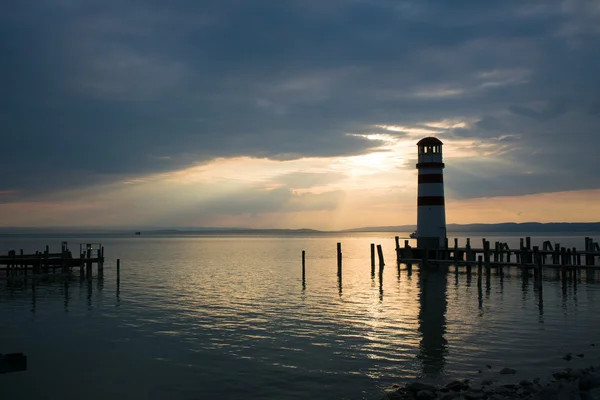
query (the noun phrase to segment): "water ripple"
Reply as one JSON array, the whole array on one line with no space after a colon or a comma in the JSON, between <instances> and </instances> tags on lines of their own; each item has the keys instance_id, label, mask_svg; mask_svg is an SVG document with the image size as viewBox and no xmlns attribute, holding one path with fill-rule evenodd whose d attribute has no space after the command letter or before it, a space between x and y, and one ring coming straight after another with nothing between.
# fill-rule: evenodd
<instances>
[{"instance_id":1,"label":"water ripple","mask_svg":"<svg viewBox=\"0 0 600 400\"><path fill-rule=\"evenodd\" d=\"M516 367L523 378L566 365L578 366L600 358L600 346L590 346L600 323L597 315L600 284L593 278L562 283L553 273L545 273L542 297L530 278L513 269L478 280L477 274L429 273L386 266L383 276L370 276L369 244L374 240L384 245L386 260L393 260L393 237L344 237L343 280L336 277L335 244L338 239L294 237L284 238L210 238L200 237L132 239L113 239L104 244L108 252L123 259L119 287L108 259L104 280L54 280L0 289L0 334L7 351L24 351L30 356L31 368L25 373L6 376L7 384L25 388L30 398L43 395L38 386L79 385L89 399L108 397L112 392L103 382L113 382L122 396L150 398L184 398L231 397L233 388L243 388L244 396L259 399L287 397L378 398L382 386L420 376L436 381L458 376L489 377L505 366ZM298 256L304 248L307 252L307 275L302 283ZM585 359L575 359L568 365L561 357L567 352L585 352ZM71 360L59 371L53 367L56 359ZM79 398L59 389L62 398ZM24 385L34 379L37 385Z\"/></svg>"}]
</instances>

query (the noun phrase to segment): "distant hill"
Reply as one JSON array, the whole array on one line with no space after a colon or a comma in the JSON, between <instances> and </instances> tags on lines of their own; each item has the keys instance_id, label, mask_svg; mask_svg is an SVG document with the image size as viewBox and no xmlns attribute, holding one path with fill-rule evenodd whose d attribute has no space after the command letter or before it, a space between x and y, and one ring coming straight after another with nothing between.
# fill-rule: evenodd
<instances>
[{"instance_id":1,"label":"distant hill","mask_svg":"<svg viewBox=\"0 0 600 400\"><path fill-rule=\"evenodd\" d=\"M68 234L81 235L111 235L118 234L133 235L136 231L143 235L261 235L328 234L343 232L412 232L416 230L416 225L400 225L398 226L383 226L365 227L336 231L322 231L311 229L262 229L240 228L186 227L175 228L169 227L120 227L116 228L96 227L0 227L0 235L6 236L17 235L64 235ZM447 224L448 233L474 232L497 233L545 233L560 232L564 233L591 232L600 232L600 222L590 223L545 223L530 222L524 223L474 224Z\"/></svg>"},{"instance_id":2,"label":"distant hill","mask_svg":"<svg viewBox=\"0 0 600 400\"><path fill-rule=\"evenodd\" d=\"M447 224L447 233L458 232L496 232L500 233L507 232L600 232L600 222L590 223L546 223L529 222L525 223L510 223L488 224ZM367 227L345 230L348 232L411 232L416 230L416 225L403 225L399 226L389 226Z\"/></svg>"}]
</instances>

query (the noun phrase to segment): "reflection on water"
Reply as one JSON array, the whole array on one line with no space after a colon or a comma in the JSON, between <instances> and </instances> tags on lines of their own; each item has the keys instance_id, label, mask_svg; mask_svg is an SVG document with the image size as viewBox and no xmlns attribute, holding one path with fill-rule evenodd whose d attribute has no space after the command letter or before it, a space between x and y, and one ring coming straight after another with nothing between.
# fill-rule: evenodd
<instances>
[{"instance_id":1,"label":"reflection on water","mask_svg":"<svg viewBox=\"0 0 600 400\"><path fill-rule=\"evenodd\" d=\"M418 357L421 361L424 376L433 375L441 373L444 367L447 350L447 339L445 338L446 328L446 319L447 299L446 295L447 283L447 272L446 268L433 266L428 269L419 271L419 331L422 337L420 342Z\"/></svg>"},{"instance_id":2,"label":"reflection on water","mask_svg":"<svg viewBox=\"0 0 600 400\"><path fill-rule=\"evenodd\" d=\"M0 398L41 398L51 389L60 398L75 399L84 390L88 399L119 398L177 399L231 397L231 387L243 388L245 397L260 399L285 398L381 398L381 388L419 376L432 379L477 378L483 365L516 367L524 380L566 365L562 357L566 352L585 353L585 359L572 360L568 367L600 360L600 352L590 345L600 325L597 315L600 286L592 273L565 274L545 270L541 277L512 267L503 270L439 268L425 270L404 264L371 275L370 242L382 243L388 259L395 257L393 238L345 237L343 276L337 276L335 244L340 238L201 238L115 239L108 245L104 276L36 280L0 281L0 352L23 351L30 359L29 371L4 377L7 385L0 385ZM297 258L305 248L307 261L305 274ZM113 265L118 256L126 260L118 276ZM69 360L58 370L56 360Z\"/></svg>"}]
</instances>

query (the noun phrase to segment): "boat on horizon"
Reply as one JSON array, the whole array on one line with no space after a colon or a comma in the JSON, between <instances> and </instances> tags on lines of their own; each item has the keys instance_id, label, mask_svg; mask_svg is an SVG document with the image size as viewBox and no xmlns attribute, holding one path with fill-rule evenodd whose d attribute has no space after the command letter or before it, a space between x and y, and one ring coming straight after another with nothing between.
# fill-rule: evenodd
<instances>
[{"instance_id":1,"label":"boat on horizon","mask_svg":"<svg viewBox=\"0 0 600 400\"><path fill-rule=\"evenodd\" d=\"M417 237L417 232L415 231L413 232L408 236L412 239L416 239Z\"/></svg>"}]
</instances>

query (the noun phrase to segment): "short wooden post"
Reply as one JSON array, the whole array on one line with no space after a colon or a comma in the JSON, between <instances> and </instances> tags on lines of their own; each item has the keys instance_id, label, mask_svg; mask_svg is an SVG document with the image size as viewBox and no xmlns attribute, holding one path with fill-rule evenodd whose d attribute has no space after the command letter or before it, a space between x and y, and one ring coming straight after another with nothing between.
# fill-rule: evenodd
<instances>
[{"instance_id":1,"label":"short wooden post","mask_svg":"<svg viewBox=\"0 0 600 400\"><path fill-rule=\"evenodd\" d=\"M498 255L498 260L499 262L503 262L504 260L504 243L502 242L498 242L498 251L497 249Z\"/></svg>"},{"instance_id":2,"label":"short wooden post","mask_svg":"<svg viewBox=\"0 0 600 400\"><path fill-rule=\"evenodd\" d=\"M342 275L342 255L341 244L339 241L337 244L337 275L340 276Z\"/></svg>"},{"instance_id":3,"label":"short wooden post","mask_svg":"<svg viewBox=\"0 0 600 400\"><path fill-rule=\"evenodd\" d=\"M584 255L585 265L587 266L591 265L589 263L589 258L588 254L587 254L590 249L589 242L589 237L585 237L584 242Z\"/></svg>"},{"instance_id":4,"label":"short wooden post","mask_svg":"<svg viewBox=\"0 0 600 400\"><path fill-rule=\"evenodd\" d=\"M400 264L401 257L400 256L400 250L401 252L399 241L399 236L395 236L395 248L397 260L397 264Z\"/></svg>"},{"instance_id":5,"label":"short wooden post","mask_svg":"<svg viewBox=\"0 0 600 400\"><path fill-rule=\"evenodd\" d=\"M371 275L375 275L375 245L376 244L372 243L370 245L371 264Z\"/></svg>"},{"instance_id":6,"label":"short wooden post","mask_svg":"<svg viewBox=\"0 0 600 400\"><path fill-rule=\"evenodd\" d=\"M479 254L477 262L478 274L479 278L482 274L483 258L481 255L480 255Z\"/></svg>"},{"instance_id":7,"label":"short wooden post","mask_svg":"<svg viewBox=\"0 0 600 400\"><path fill-rule=\"evenodd\" d=\"M91 260L92 250L92 245L90 244L86 244L86 274L89 279L91 279L92 273L92 264Z\"/></svg>"},{"instance_id":8,"label":"short wooden post","mask_svg":"<svg viewBox=\"0 0 600 400\"><path fill-rule=\"evenodd\" d=\"M553 262L554 265L559 265L560 261L559 256L560 258L560 245L559 243L555 243L554 245Z\"/></svg>"},{"instance_id":9,"label":"short wooden post","mask_svg":"<svg viewBox=\"0 0 600 400\"><path fill-rule=\"evenodd\" d=\"M81 252L80 257L80 275L82 275L83 277L84 272L84 268L85 252Z\"/></svg>"},{"instance_id":10,"label":"short wooden post","mask_svg":"<svg viewBox=\"0 0 600 400\"><path fill-rule=\"evenodd\" d=\"M412 249L409 243L409 239L404 241L404 246L403 257L406 258L412 258L413 254ZM407 270L409 274L410 275L412 271L412 263L407 263L406 266L407 266Z\"/></svg>"},{"instance_id":11,"label":"short wooden post","mask_svg":"<svg viewBox=\"0 0 600 400\"><path fill-rule=\"evenodd\" d=\"M490 268L490 242L485 239L483 239L484 261L485 261L486 270L488 268Z\"/></svg>"},{"instance_id":12,"label":"short wooden post","mask_svg":"<svg viewBox=\"0 0 600 400\"><path fill-rule=\"evenodd\" d=\"M305 279L305 250L302 250L302 280L304 283Z\"/></svg>"},{"instance_id":13,"label":"short wooden post","mask_svg":"<svg viewBox=\"0 0 600 400\"><path fill-rule=\"evenodd\" d=\"M458 238L454 238L454 259L455 263L458 263Z\"/></svg>"},{"instance_id":14,"label":"short wooden post","mask_svg":"<svg viewBox=\"0 0 600 400\"><path fill-rule=\"evenodd\" d=\"M402 252L402 258L410 258L413 256L412 252L412 248L409 243L409 240L405 240L404 243L404 249Z\"/></svg>"},{"instance_id":15,"label":"short wooden post","mask_svg":"<svg viewBox=\"0 0 600 400\"><path fill-rule=\"evenodd\" d=\"M383 254L382 247L381 245L377 245L377 249L379 260L379 270L380 274L383 272L384 268L384 258Z\"/></svg>"},{"instance_id":16,"label":"short wooden post","mask_svg":"<svg viewBox=\"0 0 600 400\"><path fill-rule=\"evenodd\" d=\"M470 279L470 278L472 270L472 265L471 256L467 256L468 259L466 263L466 270L468 277L469 281Z\"/></svg>"},{"instance_id":17,"label":"short wooden post","mask_svg":"<svg viewBox=\"0 0 600 400\"><path fill-rule=\"evenodd\" d=\"M63 244L61 254L61 270L63 274L66 274L68 272L67 269L66 256L66 252Z\"/></svg>"},{"instance_id":18,"label":"short wooden post","mask_svg":"<svg viewBox=\"0 0 600 400\"><path fill-rule=\"evenodd\" d=\"M532 259L534 266L534 277L537 276L538 271L537 264L538 266L539 248L538 246L533 246L532 253Z\"/></svg>"},{"instance_id":19,"label":"short wooden post","mask_svg":"<svg viewBox=\"0 0 600 400\"><path fill-rule=\"evenodd\" d=\"M589 250L587 251L590 253L594 252L594 242L592 237L588 238L588 246ZM593 254L589 254L588 256L589 260L589 264L590 266L594 266L595 262L595 257Z\"/></svg>"},{"instance_id":20,"label":"short wooden post","mask_svg":"<svg viewBox=\"0 0 600 400\"><path fill-rule=\"evenodd\" d=\"M117 281L117 283L120 279L120 259L117 259L116 262Z\"/></svg>"},{"instance_id":21,"label":"short wooden post","mask_svg":"<svg viewBox=\"0 0 600 400\"><path fill-rule=\"evenodd\" d=\"M43 254L35 252L37 253L37 261L34 274L41 274L42 270L42 255Z\"/></svg>"},{"instance_id":22,"label":"short wooden post","mask_svg":"<svg viewBox=\"0 0 600 400\"><path fill-rule=\"evenodd\" d=\"M470 242L470 238L467 238L466 241L466 255L467 261L471 261L472 259L471 247Z\"/></svg>"},{"instance_id":23,"label":"short wooden post","mask_svg":"<svg viewBox=\"0 0 600 400\"><path fill-rule=\"evenodd\" d=\"M20 262L20 266L23 270L24 275L27 275L28 273L28 266L23 259L24 259L24 254L23 249L20 249L20 256L21 260Z\"/></svg>"},{"instance_id":24,"label":"short wooden post","mask_svg":"<svg viewBox=\"0 0 600 400\"><path fill-rule=\"evenodd\" d=\"M99 250L98 248L98 274L99 276L103 274L104 255L104 248L102 245Z\"/></svg>"},{"instance_id":25,"label":"short wooden post","mask_svg":"<svg viewBox=\"0 0 600 400\"><path fill-rule=\"evenodd\" d=\"M540 298L541 298L542 294L543 282L542 258L538 253L537 259L535 259L535 261L537 265L537 270L539 294Z\"/></svg>"},{"instance_id":26,"label":"short wooden post","mask_svg":"<svg viewBox=\"0 0 600 400\"><path fill-rule=\"evenodd\" d=\"M7 276L9 276L10 275L13 268L13 265L15 261L15 252L14 250L10 250L8 253L6 270L7 272Z\"/></svg>"}]
</instances>

